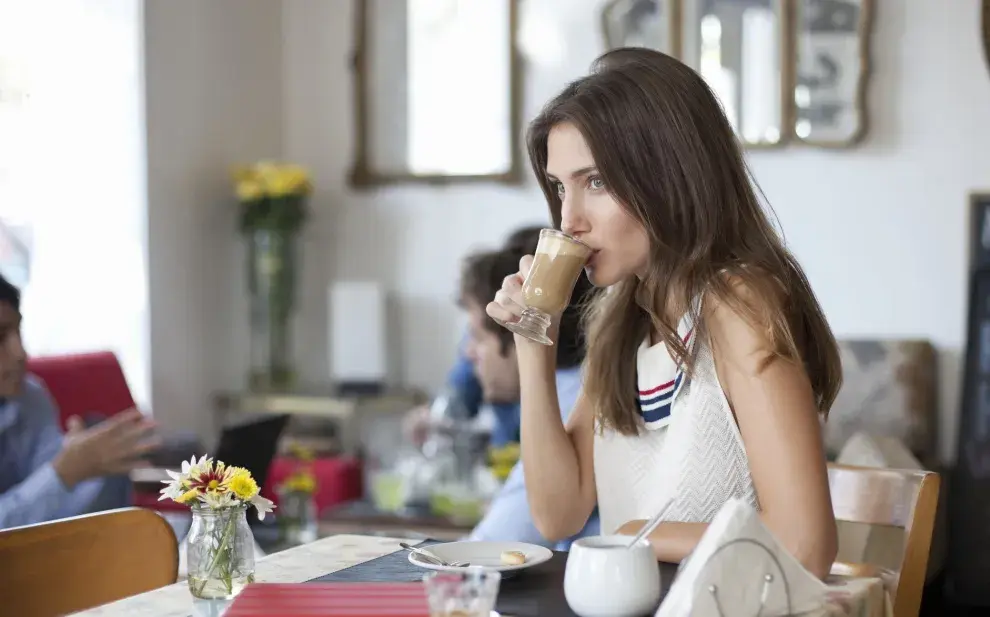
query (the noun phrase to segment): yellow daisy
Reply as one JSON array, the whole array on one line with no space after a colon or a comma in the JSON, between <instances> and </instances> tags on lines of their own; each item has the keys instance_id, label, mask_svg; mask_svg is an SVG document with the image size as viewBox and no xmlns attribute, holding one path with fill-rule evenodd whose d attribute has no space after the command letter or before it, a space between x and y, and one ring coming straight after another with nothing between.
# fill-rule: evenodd
<instances>
[{"instance_id":1,"label":"yellow daisy","mask_svg":"<svg viewBox=\"0 0 990 617\"><path fill-rule=\"evenodd\" d=\"M228 470L228 476L225 483L227 487L237 498L245 501L249 500L258 494L260 489L248 470L237 467L230 467Z\"/></svg>"}]
</instances>

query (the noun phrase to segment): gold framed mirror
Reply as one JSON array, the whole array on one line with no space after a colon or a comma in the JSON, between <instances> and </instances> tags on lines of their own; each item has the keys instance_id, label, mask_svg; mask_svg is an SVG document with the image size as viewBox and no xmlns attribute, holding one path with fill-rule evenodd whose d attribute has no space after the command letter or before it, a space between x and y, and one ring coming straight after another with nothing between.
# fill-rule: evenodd
<instances>
[{"instance_id":1,"label":"gold framed mirror","mask_svg":"<svg viewBox=\"0 0 990 617\"><path fill-rule=\"evenodd\" d=\"M520 65L517 47L518 1L478 2L474 0L355 0L354 111L356 137L354 160L349 177L350 185L357 187L418 183L442 184L472 182L519 183L522 178L521 142Z\"/></svg>"},{"instance_id":2,"label":"gold framed mirror","mask_svg":"<svg viewBox=\"0 0 990 617\"><path fill-rule=\"evenodd\" d=\"M982 11L981 20L982 44L984 51L985 59L990 69L990 0L983 0L982 5Z\"/></svg>"},{"instance_id":3,"label":"gold framed mirror","mask_svg":"<svg viewBox=\"0 0 990 617\"><path fill-rule=\"evenodd\" d=\"M607 50L628 45L648 47L673 55L698 72L716 93L742 144L748 149L779 147L791 142L818 147L851 147L861 141L868 129L866 95L870 69L869 54L875 0L609 0L600 15ZM984 33L990 31L990 9L984 9Z\"/></svg>"},{"instance_id":4,"label":"gold framed mirror","mask_svg":"<svg viewBox=\"0 0 990 617\"><path fill-rule=\"evenodd\" d=\"M795 44L794 48L795 78L793 87L794 115L793 133L796 140L811 145L826 147L849 147L859 142L865 135L867 128L866 94L869 69L869 48L874 0L795 0Z\"/></svg>"},{"instance_id":5,"label":"gold framed mirror","mask_svg":"<svg viewBox=\"0 0 990 617\"><path fill-rule=\"evenodd\" d=\"M609 0L601 11L601 29L607 50L622 47L644 47L657 50L678 57L681 47L679 21L680 0Z\"/></svg>"},{"instance_id":6,"label":"gold framed mirror","mask_svg":"<svg viewBox=\"0 0 990 617\"><path fill-rule=\"evenodd\" d=\"M741 141L748 148L778 147L786 140L789 97L788 91L788 46L789 0L695 0L683 3L682 60L702 76L721 102L727 118Z\"/></svg>"}]
</instances>

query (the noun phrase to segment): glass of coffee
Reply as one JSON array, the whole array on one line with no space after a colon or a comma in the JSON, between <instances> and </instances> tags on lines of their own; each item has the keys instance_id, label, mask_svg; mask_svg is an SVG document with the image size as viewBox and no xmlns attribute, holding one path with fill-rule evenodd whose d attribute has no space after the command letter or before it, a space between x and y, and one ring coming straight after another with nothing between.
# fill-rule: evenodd
<instances>
[{"instance_id":1,"label":"glass of coffee","mask_svg":"<svg viewBox=\"0 0 990 617\"><path fill-rule=\"evenodd\" d=\"M525 309L517 322L501 324L511 331L541 344L552 345L552 340L546 335L553 316L561 314L567 306L574 287L591 253L591 248L582 242L560 231L552 229L542 229L532 265L522 288Z\"/></svg>"}]
</instances>

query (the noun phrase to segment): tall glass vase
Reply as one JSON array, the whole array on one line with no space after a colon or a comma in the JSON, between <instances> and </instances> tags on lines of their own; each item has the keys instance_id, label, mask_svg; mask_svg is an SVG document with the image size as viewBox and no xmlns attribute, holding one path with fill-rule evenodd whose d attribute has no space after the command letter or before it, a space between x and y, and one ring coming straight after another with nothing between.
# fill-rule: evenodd
<instances>
[{"instance_id":1,"label":"tall glass vase","mask_svg":"<svg viewBox=\"0 0 990 617\"><path fill-rule=\"evenodd\" d=\"M291 333L292 317L294 313L297 251L297 237L295 231L259 229L248 232L248 268L250 301L251 355L250 386L253 391L285 390L294 383L294 374L292 363Z\"/></svg>"}]
</instances>

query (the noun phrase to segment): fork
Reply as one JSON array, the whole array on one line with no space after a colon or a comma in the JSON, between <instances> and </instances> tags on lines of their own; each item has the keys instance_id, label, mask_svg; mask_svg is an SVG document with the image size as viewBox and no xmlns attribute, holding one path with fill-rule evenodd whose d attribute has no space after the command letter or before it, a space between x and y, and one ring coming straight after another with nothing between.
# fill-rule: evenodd
<instances>
[{"instance_id":1,"label":"fork","mask_svg":"<svg viewBox=\"0 0 990 617\"><path fill-rule=\"evenodd\" d=\"M470 563L461 561L447 562L431 552L421 548L415 547L403 542L399 542L400 547L410 552L418 554L436 564L445 567L466 567L470 565Z\"/></svg>"}]
</instances>

